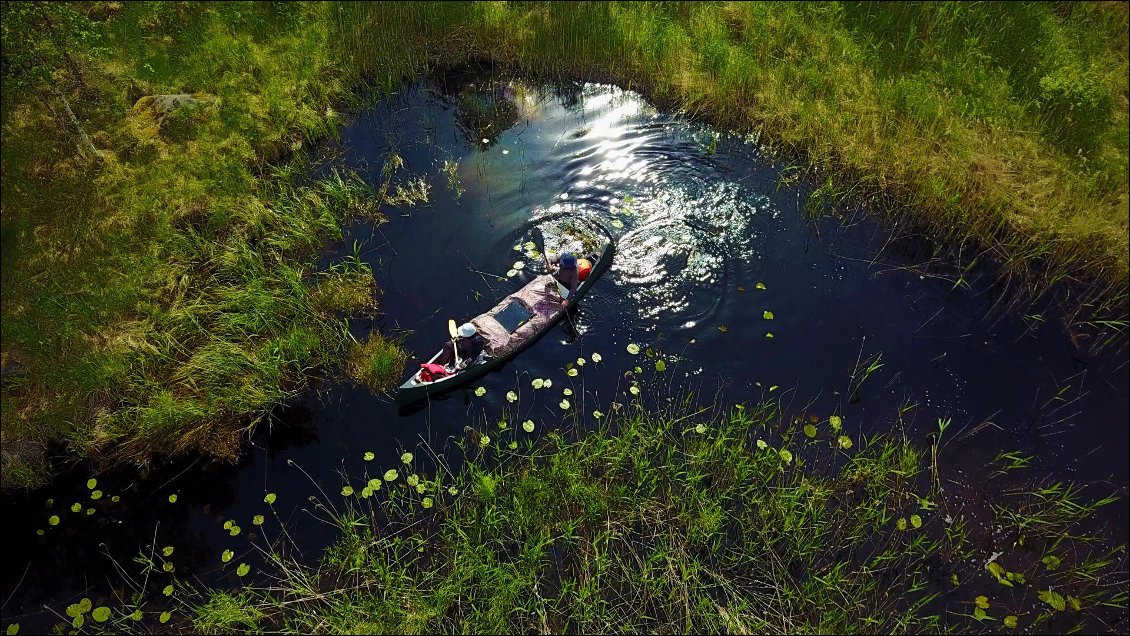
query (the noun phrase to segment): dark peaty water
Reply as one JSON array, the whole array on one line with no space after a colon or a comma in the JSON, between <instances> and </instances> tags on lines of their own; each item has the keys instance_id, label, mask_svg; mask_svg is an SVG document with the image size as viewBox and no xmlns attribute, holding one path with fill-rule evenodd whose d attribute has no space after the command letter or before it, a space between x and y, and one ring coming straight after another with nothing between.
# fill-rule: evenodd
<instances>
[{"instance_id":1,"label":"dark peaty water","mask_svg":"<svg viewBox=\"0 0 1130 636\"><path fill-rule=\"evenodd\" d=\"M352 168L376 185L390 150L405 160L394 184L421 177L430 185L429 202L389 210L390 222L377 230L366 223L349 229L345 240L327 247L323 266L359 250L383 288L381 319L351 325L359 337L374 329L402 336L416 363L433 353L446 335L448 317L461 321L485 310L541 270L514 246L537 236L534 229L569 218L598 226L617 239L617 258L574 315L577 334L562 324L503 368L464 390L406 409L350 384L334 385L286 410L254 437L252 450L238 466L215 466L196 460L181 461L143 476L124 470L101 476L98 488L122 496L120 502L90 501L81 470L32 496L4 502L6 553L3 576L4 624L20 620L25 631L57 622L42 606L59 610L81 598L127 589L112 560L137 573L132 557L172 544L176 575L236 587L235 565L262 563L249 542L275 539L284 524L309 562L335 534L308 497L334 501L343 483L340 473L379 475L424 440L441 453L470 426L483 430L507 407L538 423L537 434L565 424L559 402L566 386L574 391L567 417L592 427L594 410L609 412L612 401L626 399L623 371L642 365L654 395L700 391L702 401L742 402L780 398L786 413L841 413L852 437L893 428L901 405L917 405L904 416L910 437L923 442L941 417L952 421L942 462L952 479L974 481L1000 451L1036 455L1034 474L1127 487L1127 367L1124 353L1090 359L1076 350L1051 316L1042 322L992 309L993 294L980 282L967 287L913 270L913 256L880 250L890 237L872 224L809 219L803 212L808 184L779 185L784 167L766 159L756 140L725 134L655 109L633 93L600 84L550 88L513 80L467 76L417 86L360 114L344 132L335 166ZM858 387L850 380L858 364L881 355L881 367ZM663 353L668 369L654 372L654 361L626 350L630 342ZM171 576L157 568L147 586L156 598ZM504 282L471 270L504 275L520 259L526 267ZM588 361L576 377L566 376L565 365L583 357ZM1125 503L1109 514L1125 536ZM97 509L91 516L68 511L75 500ZM533 378L551 378L553 389L532 391ZM230 518L243 528L239 537L222 527ZM279 495L273 508L262 501L267 491ZM219 557L224 548L236 553L226 566ZM52 511L63 518L59 526L46 525ZM511 389L521 396L514 406L504 397ZM251 522L257 513L268 518L261 528Z\"/></svg>"}]
</instances>

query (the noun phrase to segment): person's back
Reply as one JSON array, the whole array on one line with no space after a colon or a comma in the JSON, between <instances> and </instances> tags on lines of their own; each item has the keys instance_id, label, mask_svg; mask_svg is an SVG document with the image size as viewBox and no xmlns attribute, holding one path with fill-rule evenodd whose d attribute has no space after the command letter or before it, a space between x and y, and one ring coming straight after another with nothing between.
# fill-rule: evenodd
<instances>
[{"instance_id":1,"label":"person's back","mask_svg":"<svg viewBox=\"0 0 1130 636\"><path fill-rule=\"evenodd\" d=\"M564 304L575 295L580 281L577 266L577 257L570 252L564 252L559 259L559 266L554 274L557 281L568 290L568 294L562 304Z\"/></svg>"},{"instance_id":2,"label":"person's back","mask_svg":"<svg viewBox=\"0 0 1130 636\"><path fill-rule=\"evenodd\" d=\"M457 345L461 360L473 360L482 352L485 347L485 340L481 334L476 333L469 337L458 338Z\"/></svg>"},{"instance_id":3,"label":"person's back","mask_svg":"<svg viewBox=\"0 0 1130 636\"><path fill-rule=\"evenodd\" d=\"M461 366L475 359L483 350L485 346L485 340L477 331L474 325L470 323L465 323L458 329L459 336L453 341L446 341L437 363L447 366L455 362L456 352Z\"/></svg>"}]
</instances>

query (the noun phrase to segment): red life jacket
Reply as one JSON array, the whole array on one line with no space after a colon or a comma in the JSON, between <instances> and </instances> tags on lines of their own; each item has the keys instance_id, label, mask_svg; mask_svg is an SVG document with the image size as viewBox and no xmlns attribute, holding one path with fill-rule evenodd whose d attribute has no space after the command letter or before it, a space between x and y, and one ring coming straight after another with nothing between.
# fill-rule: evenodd
<instances>
[{"instance_id":1,"label":"red life jacket","mask_svg":"<svg viewBox=\"0 0 1130 636\"><path fill-rule=\"evenodd\" d=\"M420 376L423 381L428 382L432 382L448 375L446 370L443 365L431 363L421 363L421 367Z\"/></svg>"}]
</instances>

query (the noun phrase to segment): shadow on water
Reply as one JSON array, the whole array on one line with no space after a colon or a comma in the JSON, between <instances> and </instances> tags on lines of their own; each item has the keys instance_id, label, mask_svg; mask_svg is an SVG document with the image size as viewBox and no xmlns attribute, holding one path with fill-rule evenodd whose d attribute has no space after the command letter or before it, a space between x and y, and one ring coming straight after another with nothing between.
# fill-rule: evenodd
<instances>
[{"instance_id":1,"label":"shadow on water","mask_svg":"<svg viewBox=\"0 0 1130 636\"><path fill-rule=\"evenodd\" d=\"M754 138L723 134L654 108L633 93L610 86L573 83L551 86L466 71L416 85L356 116L344 132L333 167L353 169L374 184L391 150L404 160L398 179L422 178L431 186L428 202L388 209L389 224L348 227L343 241L326 246L322 267L351 253L357 240L382 289L382 318L350 325L359 339L374 330L403 337L412 369L445 338L447 319L474 316L538 273L523 245L545 227L571 219L602 227L618 241L617 259L576 310L539 342L471 387L404 408L354 385L330 383L275 414L256 433L238 466L193 459L173 462L143 474L124 469L97 476L105 498L88 517L90 467L80 466L43 491L4 500L7 557L3 575L4 621L21 621L25 631L50 628L58 618L43 611L124 587L114 562L136 578L135 556L172 544L176 575L219 586L239 586L235 563L262 564L250 540L275 540L286 530L309 563L336 534L310 497L330 499L343 487L343 475L379 475L423 441L442 454L464 436L464 427L481 428L505 407L508 390L521 394L517 417L534 419L542 432L560 422L560 389L571 388L585 427L595 423L590 413L624 397L624 371L654 361L625 351L630 342L666 356L666 384L735 402L780 399L783 413L839 413L863 435L898 429L899 407L909 407L907 436L925 445L939 417L954 421L942 465L953 480L974 483L999 452L1017 450L1037 458L1034 476L1107 484L1124 495L1127 480L1127 363L1122 353L1091 358L1074 349L1049 311L1036 317L996 311L988 272L963 287L922 267L936 252L922 237L887 232L870 222L807 217L803 210L811 184L788 183ZM1126 498L1106 512L1125 537ZM173 575L158 570L148 583L153 598ZM553 378L554 390L532 391L533 378ZM589 361L575 378L564 370L581 357ZM507 278L511 264L524 258L531 265ZM52 510L63 518L58 527L46 525ZM231 519L243 529L237 536L223 526ZM228 548L236 554L226 565L219 556Z\"/></svg>"}]
</instances>

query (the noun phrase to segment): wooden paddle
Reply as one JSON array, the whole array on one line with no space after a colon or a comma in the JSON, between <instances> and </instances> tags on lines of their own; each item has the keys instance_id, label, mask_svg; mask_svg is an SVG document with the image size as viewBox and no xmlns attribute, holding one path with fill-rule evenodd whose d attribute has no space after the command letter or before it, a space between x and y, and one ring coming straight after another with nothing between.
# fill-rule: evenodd
<instances>
[{"instance_id":1,"label":"wooden paddle","mask_svg":"<svg viewBox=\"0 0 1130 636\"><path fill-rule=\"evenodd\" d=\"M453 318L449 318L448 324L449 332L452 340L454 356L455 356L455 368L458 369L460 363L456 339L458 334L455 322Z\"/></svg>"}]
</instances>

